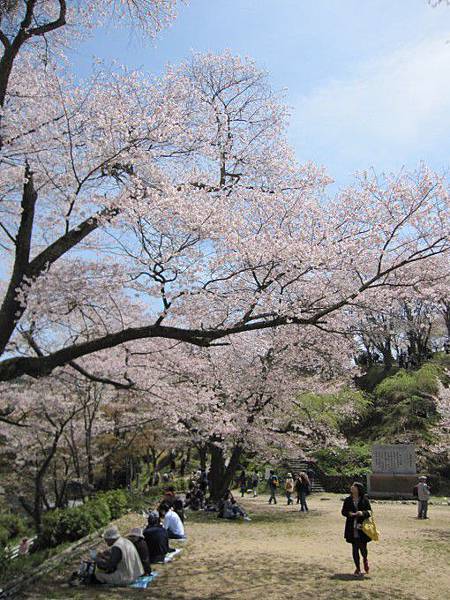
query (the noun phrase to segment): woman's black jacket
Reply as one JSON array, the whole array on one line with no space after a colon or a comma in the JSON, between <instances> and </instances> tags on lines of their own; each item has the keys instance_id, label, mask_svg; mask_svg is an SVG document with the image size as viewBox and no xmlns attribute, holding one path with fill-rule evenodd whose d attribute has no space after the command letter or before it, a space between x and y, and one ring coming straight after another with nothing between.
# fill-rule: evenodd
<instances>
[{"instance_id":1,"label":"woman's black jacket","mask_svg":"<svg viewBox=\"0 0 450 600\"><path fill-rule=\"evenodd\" d=\"M354 537L354 517L349 516L349 513L356 512L353 502L352 496L348 496L344 501L341 513L346 519L344 534L344 537L348 543L352 543L356 541L367 542L371 541L369 537L360 529L358 529L359 537L357 538ZM363 516L359 517L356 517L358 524L363 524L361 523L371 515L371 505L366 495L359 500L358 512L362 510Z\"/></svg>"}]
</instances>

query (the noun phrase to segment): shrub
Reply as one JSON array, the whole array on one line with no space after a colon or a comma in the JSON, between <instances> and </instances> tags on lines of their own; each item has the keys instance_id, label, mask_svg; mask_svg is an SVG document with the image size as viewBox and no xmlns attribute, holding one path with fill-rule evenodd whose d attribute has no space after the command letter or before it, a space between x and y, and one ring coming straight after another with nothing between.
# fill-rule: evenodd
<instances>
[{"instance_id":1,"label":"shrub","mask_svg":"<svg viewBox=\"0 0 450 600\"><path fill-rule=\"evenodd\" d=\"M417 371L409 372L402 370L397 373L393 376L387 378L377 385L375 393L378 398L388 401L396 401L414 396L429 395L434 395L438 393L439 389L439 370L435 365L426 364Z\"/></svg>"},{"instance_id":2,"label":"shrub","mask_svg":"<svg viewBox=\"0 0 450 600\"><path fill-rule=\"evenodd\" d=\"M126 512L128 505L128 497L126 491L121 489L113 490L100 493L96 495L96 498L103 501L107 503L110 513L112 519L116 519L121 517Z\"/></svg>"},{"instance_id":3,"label":"shrub","mask_svg":"<svg viewBox=\"0 0 450 600\"><path fill-rule=\"evenodd\" d=\"M371 457L371 450L369 446L365 444L354 444L344 448L329 448L318 450L314 453L319 468L326 474L332 476L353 477L362 476L370 471Z\"/></svg>"},{"instance_id":4,"label":"shrub","mask_svg":"<svg viewBox=\"0 0 450 600\"><path fill-rule=\"evenodd\" d=\"M52 547L66 541L74 541L83 537L108 524L111 519L111 513L108 504L104 499L96 498L88 501L83 505L74 508L62 509L57 509L44 514L42 530L39 540L39 547Z\"/></svg>"},{"instance_id":5,"label":"shrub","mask_svg":"<svg viewBox=\"0 0 450 600\"><path fill-rule=\"evenodd\" d=\"M0 513L0 542L2 545L6 545L8 541L22 534L25 534L28 528L25 520L16 514L10 513Z\"/></svg>"},{"instance_id":6,"label":"shrub","mask_svg":"<svg viewBox=\"0 0 450 600\"><path fill-rule=\"evenodd\" d=\"M127 501L127 508L132 511L139 512L143 510L148 508L149 496L151 497L151 491L156 488L150 488L149 494L145 496L140 491L134 490L126 491ZM158 493L153 497L157 498L160 494Z\"/></svg>"}]
</instances>

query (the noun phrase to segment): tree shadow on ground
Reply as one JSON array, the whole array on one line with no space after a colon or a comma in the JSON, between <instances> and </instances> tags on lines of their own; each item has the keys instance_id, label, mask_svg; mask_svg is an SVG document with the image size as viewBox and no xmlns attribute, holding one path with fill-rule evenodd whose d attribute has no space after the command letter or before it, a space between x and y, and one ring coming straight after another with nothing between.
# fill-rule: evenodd
<instances>
[{"instance_id":1,"label":"tree shadow on ground","mask_svg":"<svg viewBox=\"0 0 450 600\"><path fill-rule=\"evenodd\" d=\"M350 573L336 573L328 577L330 580L349 581L359 582L366 581L370 581L370 577L367 576L359 577Z\"/></svg>"},{"instance_id":2,"label":"tree shadow on ground","mask_svg":"<svg viewBox=\"0 0 450 600\"><path fill-rule=\"evenodd\" d=\"M422 531L422 534L427 537L426 538L427 540L440 541L449 542L450 540L450 531L440 530L427 529Z\"/></svg>"}]
</instances>

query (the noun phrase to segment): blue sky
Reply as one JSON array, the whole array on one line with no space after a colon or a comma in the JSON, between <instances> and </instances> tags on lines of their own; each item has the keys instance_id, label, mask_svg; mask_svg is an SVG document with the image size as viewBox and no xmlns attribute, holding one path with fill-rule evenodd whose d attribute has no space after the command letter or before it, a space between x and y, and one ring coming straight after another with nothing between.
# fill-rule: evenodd
<instances>
[{"instance_id":1,"label":"blue sky","mask_svg":"<svg viewBox=\"0 0 450 600\"><path fill-rule=\"evenodd\" d=\"M292 112L289 136L300 161L311 160L324 165L339 185L347 183L355 171L374 167L378 172L396 170L402 167L413 168L422 160L439 171L447 171L450 159L450 7L430 8L425 0L192 0L188 5L180 7L177 21L154 42L147 42L135 31L105 27L79 48L74 58L80 73L88 73L93 56L120 62L158 75L167 62L178 63L190 54L191 50L220 52L228 47L237 54L253 58L268 72L273 88L286 90L286 100Z\"/></svg>"}]
</instances>

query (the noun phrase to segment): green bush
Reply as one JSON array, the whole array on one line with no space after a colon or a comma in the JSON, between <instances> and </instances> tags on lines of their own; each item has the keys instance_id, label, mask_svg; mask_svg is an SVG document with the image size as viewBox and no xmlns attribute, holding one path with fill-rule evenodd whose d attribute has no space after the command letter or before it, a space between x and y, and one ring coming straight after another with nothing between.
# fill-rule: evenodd
<instances>
[{"instance_id":1,"label":"green bush","mask_svg":"<svg viewBox=\"0 0 450 600\"><path fill-rule=\"evenodd\" d=\"M187 483L185 478L181 477L174 479L174 481L169 483L170 486L170 484L174 486L176 491L186 491L187 487Z\"/></svg>"},{"instance_id":2,"label":"green bush","mask_svg":"<svg viewBox=\"0 0 450 600\"><path fill-rule=\"evenodd\" d=\"M346 448L328 448L317 450L314 454L318 466L324 473L328 475L349 477L362 476L370 471L371 459L371 448L367 445L362 443L351 445Z\"/></svg>"},{"instance_id":3,"label":"green bush","mask_svg":"<svg viewBox=\"0 0 450 600\"><path fill-rule=\"evenodd\" d=\"M121 517L126 511L128 507L128 497L126 491L121 489L98 493L96 496L97 499L104 500L107 504L109 508L110 514L112 519L117 519Z\"/></svg>"},{"instance_id":4,"label":"green bush","mask_svg":"<svg viewBox=\"0 0 450 600\"><path fill-rule=\"evenodd\" d=\"M387 401L396 401L414 396L429 395L436 395L439 390L439 369L434 365L426 364L417 371L408 372L404 370L400 371L393 376L387 378L377 385L375 392L377 398L381 398Z\"/></svg>"},{"instance_id":5,"label":"green bush","mask_svg":"<svg viewBox=\"0 0 450 600\"><path fill-rule=\"evenodd\" d=\"M2 525L0 525L0 546L4 547L7 543L9 538L9 533L7 528Z\"/></svg>"},{"instance_id":6,"label":"green bush","mask_svg":"<svg viewBox=\"0 0 450 600\"><path fill-rule=\"evenodd\" d=\"M135 490L126 491L127 501L127 508L132 511L139 512L143 510L148 508L149 501L149 497L151 497L151 491L155 488L150 488L150 492L144 496L142 492ZM159 495L159 493L154 496L155 500Z\"/></svg>"},{"instance_id":7,"label":"green bush","mask_svg":"<svg viewBox=\"0 0 450 600\"><path fill-rule=\"evenodd\" d=\"M97 498L88 501L83 505L72 508L64 509L57 509L48 512L44 515L42 530L39 540L39 547L52 547L66 541L74 541L92 533L99 528L107 525L111 519L111 513L108 504L104 499Z\"/></svg>"},{"instance_id":8,"label":"green bush","mask_svg":"<svg viewBox=\"0 0 450 600\"><path fill-rule=\"evenodd\" d=\"M8 542L8 541L22 534L25 534L27 530L27 525L24 519L19 516L19 515L7 512L3 513L0 513L0 543L5 546Z\"/></svg>"}]
</instances>

